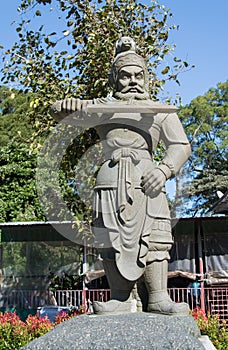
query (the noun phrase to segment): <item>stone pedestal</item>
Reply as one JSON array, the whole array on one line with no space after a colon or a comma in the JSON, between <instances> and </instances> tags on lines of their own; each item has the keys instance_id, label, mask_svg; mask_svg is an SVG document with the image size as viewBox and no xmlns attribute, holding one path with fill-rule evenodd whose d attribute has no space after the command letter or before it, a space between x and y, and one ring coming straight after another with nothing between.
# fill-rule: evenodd
<instances>
[{"instance_id":1,"label":"stone pedestal","mask_svg":"<svg viewBox=\"0 0 228 350\"><path fill-rule=\"evenodd\" d=\"M210 350L214 348L208 339L203 341L196 323L191 316L168 316L145 313L130 313L132 314L110 315L106 316L84 315L76 317L62 323L46 334L23 347L22 349L33 350L92 350L111 350L115 349L130 350L172 350L176 349L183 350Z\"/></svg>"}]
</instances>

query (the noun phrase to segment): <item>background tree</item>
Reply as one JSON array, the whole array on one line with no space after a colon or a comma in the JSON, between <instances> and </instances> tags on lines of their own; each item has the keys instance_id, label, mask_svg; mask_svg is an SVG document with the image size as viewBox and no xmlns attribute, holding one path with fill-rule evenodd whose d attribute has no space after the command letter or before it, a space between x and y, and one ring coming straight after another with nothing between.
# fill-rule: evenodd
<instances>
[{"instance_id":1,"label":"background tree","mask_svg":"<svg viewBox=\"0 0 228 350\"><path fill-rule=\"evenodd\" d=\"M29 116L30 104L32 100L32 94L28 94L20 92L15 89L10 89L4 86L0 86L0 145L5 146L13 139L21 142L22 140L27 141L32 135L35 130L34 126L30 122Z\"/></svg>"},{"instance_id":2,"label":"background tree","mask_svg":"<svg viewBox=\"0 0 228 350\"><path fill-rule=\"evenodd\" d=\"M33 99L33 94L10 89L2 86L0 89L0 222L17 221L34 221L45 220L37 190L36 172L37 166L37 158L39 154L39 147L33 147L33 141L35 137L37 145L42 145L45 139L43 131L43 137L37 135L36 128L30 121L31 106ZM64 154L59 171L59 175L62 194L70 211L75 214L81 220L88 220L88 211L81 200L76 188L75 175L75 166L85 150L84 141L95 134L91 131L84 132L83 136L78 136L68 148L68 151ZM62 214L58 212L59 208L54 206L51 219L57 219ZM77 175L85 183L87 179L81 168ZM69 134L75 132L69 127L65 132ZM49 196L53 195L53 191L47 191ZM82 186L78 182L77 187ZM47 181L48 186L51 184ZM87 165L84 162L83 166Z\"/></svg>"},{"instance_id":3,"label":"background tree","mask_svg":"<svg viewBox=\"0 0 228 350\"><path fill-rule=\"evenodd\" d=\"M0 222L11 221L30 221L44 218L37 196L36 191L35 172L37 161L37 152L30 147L30 139L35 131L34 127L30 122L28 114L31 109L30 104L32 98L31 94L19 92L2 86L0 89Z\"/></svg>"},{"instance_id":4,"label":"background tree","mask_svg":"<svg viewBox=\"0 0 228 350\"><path fill-rule=\"evenodd\" d=\"M35 119L37 127L41 130L53 124L53 120L49 114L50 107L56 100L71 96L75 96L83 98L95 98L106 95L110 91L108 85L107 78L113 57L116 40L122 35L129 35L138 43L138 53L147 58L151 77L151 93L154 99L167 80L178 80L178 74L188 67L188 63L180 60L174 56L172 65L166 65L166 58L173 51L174 47L168 43L169 31L177 27L169 24L172 16L171 12L153 0L150 5L132 0L80 1L74 0L23 0L18 8L21 15L21 21L17 26L18 40L11 49L6 50L3 82L12 82L26 90L36 93L33 103L34 113L30 117ZM52 23L56 23L54 28L47 34L47 25L43 24L49 9Z\"/></svg>"},{"instance_id":5,"label":"background tree","mask_svg":"<svg viewBox=\"0 0 228 350\"><path fill-rule=\"evenodd\" d=\"M217 84L216 88L209 89L207 93L192 100L191 103L181 108L179 115L192 146L192 153L188 167L184 169L185 175L185 179L188 179L189 184L185 189L188 200L191 204L191 208L186 210L185 214L192 215L201 215L206 213L218 199L216 192L219 190L223 192L227 191L228 185L228 131L227 127L228 121L228 81ZM183 188L181 188L182 196L183 199ZM181 194L177 191L177 196Z\"/></svg>"},{"instance_id":6,"label":"background tree","mask_svg":"<svg viewBox=\"0 0 228 350\"><path fill-rule=\"evenodd\" d=\"M188 68L188 64L173 56L173 61L171 65L166 64L166 59L175 47L168 43L169 31L177 27L169 23L172 17L170 10L152 0L149 5L133 0L80 1L44 0L22 0L18 9L22 21L15 27L19 38L12 48L5 51L2 83L13 84L23 92L31 97L26 113L31 125L35 128L29 140L30 145L29 150L24 143L20 149L27 162L26 154L31 156L32 167L27 169L32 180L34 171L36 153L46 138L48 133L56 124L49 113L51 105L57 100L72 96L90 99L96 97L105 96L110 91L107 82L107 78L113 57L115 44L118 38L123 35L130 35L138 43L138 53L144 56L148 61L151 80L150 91L154 99L167 80L178 80L178 74ZM71 211L81 220L87 220L91 207L87 208L80 200L79 191L80 183L75 181L75 171L82 154L97 141L97 136L93 129L89 129L84 133L79 135L69 147L63 158L60 169L60 181L62 185L64 199ZM11 211L10 217L6 213L2 216L9 221L19 217ZM9 176L10 162L14 163L15 159L9 158L5 171L5 175ZM48 15L55 27L48 31ZM7 190L7 185L4 189L8 197L16 194ZM10 144L10 153L13 148L17 154L17 145ZM37 207L36 218L42 218L39 211ZM1 165L6 166L6 160L3 156ZM22 150L23 146L27 149L27 153ZM53 210L53 219L57 215ZM24 203L28 203L26 195ZM49 190L50 195L54 194Z\"/></svg>"}]
</instances>

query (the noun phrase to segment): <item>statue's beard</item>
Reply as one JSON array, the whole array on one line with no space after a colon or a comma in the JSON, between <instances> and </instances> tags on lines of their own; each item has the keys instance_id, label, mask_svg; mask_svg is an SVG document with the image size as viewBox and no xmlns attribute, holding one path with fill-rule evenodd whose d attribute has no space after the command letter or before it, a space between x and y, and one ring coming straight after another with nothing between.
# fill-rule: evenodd
<instances>
[{"instance_id":1,"label":"statue's beard","mask_svg":"<svg viewBox=\"0 0 228 350\"><path fill-rule=\"evenodd\" d=\"M149 93L147 92L140 93L132 92L125 93L119 92L115 92L114 95L115 98L123 100L135 99L138 100L144 100L149 99Z\"/></svg>"},{"instance_id":2,"label":"statue's beard","mask_svg":"<svg viewBox=\"0 0 228 350\"><path fill-rule=\"evenodd\" d=\"M125 100L134 99L138 100L142 100L149 99L149 93L138 86L136 87L127 87L121 90L123 91L119 92L121 91L117 91L114 93L114 97L118 99ZM129 91L133 89L137 91Z\"/></svg>"}]
</instances>

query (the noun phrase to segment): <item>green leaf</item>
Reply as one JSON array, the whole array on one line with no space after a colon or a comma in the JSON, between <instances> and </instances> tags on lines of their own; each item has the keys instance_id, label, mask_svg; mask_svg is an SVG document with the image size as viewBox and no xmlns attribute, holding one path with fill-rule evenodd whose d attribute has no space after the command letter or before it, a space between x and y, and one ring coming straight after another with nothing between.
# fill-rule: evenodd
<instances>
[{"instance_id":1,"label":"green leaf","mask_svg":"<svg viewBox=\"0 0 228 350\"><path fill-rule=\"evenodd\" d=\"M163 75L168 73L170 69L169 65L168 67L167 65L161 72Z\"/></svg>"}]
</instances>

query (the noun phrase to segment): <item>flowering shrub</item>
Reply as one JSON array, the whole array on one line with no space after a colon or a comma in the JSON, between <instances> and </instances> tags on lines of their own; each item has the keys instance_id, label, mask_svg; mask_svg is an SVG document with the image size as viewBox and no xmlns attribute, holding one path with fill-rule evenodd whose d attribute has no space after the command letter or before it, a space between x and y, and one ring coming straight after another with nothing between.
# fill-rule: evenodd
<instances>
[{"instance_id":1,"label":"flowering shrub","mask_svg":"<svg viewBox=\"0 0 228 350\"><path fill-rule=\"evenodd\" d=\"M6 349L18 349L25 344L26 344L27 340L26 341L27 335L27 330L25 325L16 314L14 311L14 313L8 312L3 313L0 313L0 348L1 350Z\"/></svg>"},{"instance_id":2,"label":"flowering shrub","mask_svg":"<svg viewBox=\"0 0 228 350\"><path fill-rule=\"evenodd\" d=\"M25 322L21 321L18 315L16 315L16 312L10 313L12 312L5 312L4 314L0 312L0 350L15 350L19 349L26 344L32 340L44 334L55 326L47 319L43 318L39 318L36 316L29 315Z\"/></svg>"},{"instance_id":3,"label":"flowering shrub","mask_svg":"<svg viewBox=\"0 0 228 350\"><path fill-rule=\"evenodd\" d=\"M79 316L79 315L84 313L82 309L78 309L80 310L72 310L72 312L61 311L55 318L55 325L60 324L60 323L65 321L73 317L78 316Z\"/></svg>"},{"instance_id":4,"label":"flowering shrub","mask_svg":"<svg viewBox=\"0 0 228 350\"><path fill-rule=\"evenodd\" d=\"M38 318L40 317L36 316L29 315L26 320L25 323L28 332L32 340L39 337L43 335L53 328L54 326L46 317Z\"/></svg>"},{"instance_id":5,"label":"flowering shrub","mask_svg":"<svg viewBox=\"0 0 228 350\"><path fill-rule=\"evenodd\" d=\"M70 315L70 314L64 311L61 311L55 318L55 323L56 325L61 323L62 322L66 321L73 316Z\"/></svg>"},{"instance_id":6,"label":"flowering shrub","mask_svg":"<svg viewBox=\"0 0 228 350\"><path fill-rule=\"evenodd\" d=\"M211 314L206 315L200 308L197 308L192 311L192 315L196 321L202 335L207 335L217 350L223 350L228 349L228 334L226 331L226 321L224 320L223 319L222 324L220 324L218 315L214 316L210 315Z\"/></svg>"},{"instance_id":7,"label":"flowering shrub","mask_svg":"<svg viewBox=\"0 0 228 350\"><path fill-rule=\"evenodd\" d=\"M77 316L83 313L83 309L77 310L72 309L72 312L66 313L68 312L63 311L58 315L57 315L54 323L51 323L47 317L41 317L29 315L24 323L15 312L6 312L4 313L0 312L0 350L19 350L23 346L34 339L39 337L43 335L53 328L58 324L69 319L69 318Z\"/></svg>"}]
</instances>

